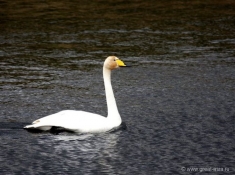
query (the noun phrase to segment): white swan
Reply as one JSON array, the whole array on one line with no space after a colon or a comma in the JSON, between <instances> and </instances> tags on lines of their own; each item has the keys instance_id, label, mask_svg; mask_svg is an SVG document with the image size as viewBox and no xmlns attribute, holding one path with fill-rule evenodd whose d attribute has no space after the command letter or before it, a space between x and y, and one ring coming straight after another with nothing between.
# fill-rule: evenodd
<instances>
[{"instance_id":1,"label":"white swan","mask_svg":"<svg viewBox=\"0 0 235 175\"><path fill-rule=\"evenodd\" d=\"M105 90L107 104L108 112L108 116L106 117L96 114L84 111L66 110L41 118L35 121L30 125L25 126L24 129L36 129L45 131L50 130L53 126L57 127L61 127L67 130L75 132L86 133L92 133L105 132L110 130L120 125L122 121L118 110L113 92L111 82L111 70L115 69L119 67L126 66L123 61L118 58L114 56L110 56L106 58L103 67L103 75Z\"/></svg>"}]
</instances>

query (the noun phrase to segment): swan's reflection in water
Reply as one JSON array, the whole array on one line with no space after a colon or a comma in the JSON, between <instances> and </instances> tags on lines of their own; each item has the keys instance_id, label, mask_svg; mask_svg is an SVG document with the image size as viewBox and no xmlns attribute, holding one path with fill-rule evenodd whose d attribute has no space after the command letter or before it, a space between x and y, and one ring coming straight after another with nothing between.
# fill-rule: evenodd
<instances>
[{"instance_id":1,"label":"swan's reflection in water","mask_svg":"<svg viewBox=\"0 0 235 175\"><path fill-rule=\"evenodd\" d=\"M47 142L48 145L48 139L52 142L51 146L53 146L53 155L63 161L69 167L78 167L80 172L84 173L95 172L101 172L111 174L115 174L115 170L112 163L116 162L116 160L120 158L117 151L117 143L119 140L119 132L113 133L91 134L76 135L68 133L64 134L56 135L49 135L50 138L44 139L40 140L40 142Z\"/></svg>"}]
</instances>

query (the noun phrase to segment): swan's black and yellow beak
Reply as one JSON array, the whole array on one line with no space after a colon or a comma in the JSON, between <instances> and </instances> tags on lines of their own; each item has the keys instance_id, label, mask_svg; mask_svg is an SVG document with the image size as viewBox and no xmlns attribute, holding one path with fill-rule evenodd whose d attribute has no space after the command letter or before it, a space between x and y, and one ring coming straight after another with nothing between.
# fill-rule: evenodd
<instances>
[{"instance_id":1,"label":"swan's black and yellow beak","mask_svg":"<svg viewBox=\"0 0 235 175\"><path fill-rule=\"evenodd\" d=\"M119 67L126 67L125 63L121 60L120 59L116 59L118 60L115 60Z\"/></svg>"}]
</instances>

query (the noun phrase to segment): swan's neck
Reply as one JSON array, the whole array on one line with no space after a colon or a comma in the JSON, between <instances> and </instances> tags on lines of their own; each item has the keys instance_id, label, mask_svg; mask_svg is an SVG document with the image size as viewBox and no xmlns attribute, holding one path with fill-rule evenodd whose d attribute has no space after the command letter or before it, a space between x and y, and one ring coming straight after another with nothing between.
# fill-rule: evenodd
<instances>
[{"instance_id":1,"label":"swan's neck","mask_svg":"<svg viewBox=\"0 0 235 175\"><path fill-rule=\"evenodd\" d=\"M110 121L120 124L121 122L121 118L117 107L116 102L113 91L111 83L111 70L104 67L103 68L103 74L104 82L106 97L108 113L108 117L106 118L110 119Z\"/></svg>"}]
</instances>

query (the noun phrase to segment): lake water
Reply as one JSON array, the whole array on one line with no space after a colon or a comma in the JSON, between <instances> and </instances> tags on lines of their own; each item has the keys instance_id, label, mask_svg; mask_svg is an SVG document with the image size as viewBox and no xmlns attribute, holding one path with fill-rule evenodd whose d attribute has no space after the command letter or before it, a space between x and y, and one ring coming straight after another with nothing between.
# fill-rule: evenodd
<instances>
[{"instance_id":1,"label":"lake water","mask_svg":"<svg viewBox=\"0 0 235 175\"><path fill-rule=\"evenodd\" d=\"M24 0L12 1L1 0L0 5L0 108L0 174L9 175L20 174L31 175L44 174L168 174L234 174L235 168L235 52L235 2L231 0L212 0L200 1L196 0L156 1L71 1L28 1ZM47 133L32 133L22 130L23 126L39 118L65 109L82 110L93 112L106 116L107 114L102 75L102 65L105 58L110 55L115 55L132 67L115 70L112 75L112 82L120 114L126 126L112 133L94 134L76 134L63 132L58 134Z\"/></svg>"}]
</instances>

